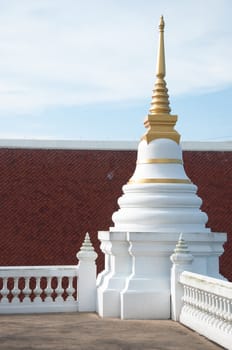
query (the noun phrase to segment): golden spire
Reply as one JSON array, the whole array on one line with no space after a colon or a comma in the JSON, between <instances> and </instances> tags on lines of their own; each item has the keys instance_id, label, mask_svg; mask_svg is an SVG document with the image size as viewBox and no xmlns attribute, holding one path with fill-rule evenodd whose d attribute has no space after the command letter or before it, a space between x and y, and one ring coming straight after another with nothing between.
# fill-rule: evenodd
<instances>
[{"instance_id":1,"label":"golden spire","mask_svg":"<svg viewBox=\"0 0 232 350\"><path fill-rule=\"evenodd\" d=\"M159 27L159 31L160 33L159 38L159 42L157 58L156 75L157 78L155 84L152 97L151 107L149 112L152 114L163 113L170 113L169 102L168 97L168 91L166 87L166 83L164 79L165 75L165 61L164 38L164 28L165 24L164 23L163 16L161 16Z\"/></svg>"},{"instance_id":2,"label":"golden spire","mask_svg":"<svg viewBox=\"0 0 232 350\"><path fill-rule=\"evenodd\" d=\"M156 75L156 80L153 91L151 105L148 116L146 118L144 124L148 131L143 137L148 143L153 140L159 138L169 138L179 143L180 136L174 129L175 124L178 116L170 115L169 99L168 90L166 87L165 76L165 60L164 37L164 28L165 24L162 16L161 15L159 26L159 42L157 58Z\"/></svg>"},{"instance_id":3,"label":"golden spire","mask_svg":"<svg viewBox=\"0 0 232 350\"><path fill-rule=\"evenodd\" d=\"M165 59L164 40L164 30L165 24L162 16L161 15L159 27L160 34L159 39L159 43L157 57L156 77L164 78L165 76Z\"/></svg>"}]
</instances>

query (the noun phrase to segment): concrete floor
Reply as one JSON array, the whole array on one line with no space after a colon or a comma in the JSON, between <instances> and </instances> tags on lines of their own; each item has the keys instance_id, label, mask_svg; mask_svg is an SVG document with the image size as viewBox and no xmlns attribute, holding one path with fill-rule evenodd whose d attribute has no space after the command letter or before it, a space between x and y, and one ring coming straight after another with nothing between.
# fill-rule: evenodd
<instances>
[{"instance_id":1,"label":"concrete floor","mask_svg":"<svg viewBox=\"0 0 232 350\"><path fill-rule=\"evenodd\" d=\"M169 320L133 321L129 320L123 321L116 319L100 319L96 314L78 313L65 313L63 314L17 315L0 315L0 349L8 350L19 349L27 350L32 349L44 349L67 350L71 349L80 350L167 350L181 349L188 350L213 350L222 349L221 347L209 341L200 335L177 323Z\"/></svg>"}]
</instances>

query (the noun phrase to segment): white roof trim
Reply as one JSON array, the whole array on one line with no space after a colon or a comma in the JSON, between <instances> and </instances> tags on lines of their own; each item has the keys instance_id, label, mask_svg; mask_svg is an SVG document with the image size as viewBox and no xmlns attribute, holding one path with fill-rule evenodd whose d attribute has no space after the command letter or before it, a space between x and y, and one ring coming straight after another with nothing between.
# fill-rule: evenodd
<instances>
[{"instance_id":1,"label":"white roof trim","mask_svg":"<svg viewBox=\"0 0 232 350\"><path fill-rule=\"evenodd\" d=\"M0 139L0 148L23 149L46 149L81 150L137 150L139 141L98 141L76 140L56 140L22 139ZM195 141L187 142L181 142L182 149L188 151L232 151L232 141L214 141L216 142L208 141L203 142L201 141Z\"/></svg>"},{"instance_id":2,"label":"white roof trim","mask_svg":"<svg viewBox=\"0 0 232 350\"><path fill-rule=\"evenodd\" d=\"M186 141L182 143L182 146L183 150L188 151L232 151L232 141L194 141L188 142L190 141Z\"/></svg>"},{"instance_id":3,"label":"white roof trim","mask_svg":"<svg viewBox=\"0 0 232 350\"><path fill-rule=\"evenodd\" d=\"M47 149L80 150L136 150L138 146L138 142L130 141L98 141L76 140L55 140L23 139L0 139L0 148L4 148L37 149Z\"/></svg>"}]
</instances>

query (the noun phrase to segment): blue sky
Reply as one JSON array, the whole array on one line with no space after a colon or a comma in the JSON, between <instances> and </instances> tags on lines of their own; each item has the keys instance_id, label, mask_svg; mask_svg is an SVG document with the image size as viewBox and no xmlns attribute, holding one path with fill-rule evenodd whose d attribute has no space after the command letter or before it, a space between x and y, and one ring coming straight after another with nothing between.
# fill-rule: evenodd
<instances>
[{"instance_id":1,"label":"blue sky","mask_svg":"<svg viewBox=\"0 0 232 350\"><path fill-rule=\"evenodd\" d=\"M165 19L166 79L169 91L172 113L179 116L176 128L182 134L182 140L232 140L232 71L231 67L232 57L232 0L226 0L95 0L0 0L0 138L14 138L104 140L138 140L144 132L143 121L149 109L151 94L155 78L155 68L159 18L162 13Z\"/></svg>"}]
</instances>

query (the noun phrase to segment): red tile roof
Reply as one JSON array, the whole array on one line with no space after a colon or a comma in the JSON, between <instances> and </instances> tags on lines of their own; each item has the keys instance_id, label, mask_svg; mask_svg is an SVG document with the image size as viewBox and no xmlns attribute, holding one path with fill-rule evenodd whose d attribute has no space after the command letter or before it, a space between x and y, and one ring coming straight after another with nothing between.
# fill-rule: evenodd
<instances>
[{"instance_id":1,"label":"red tile roof","mask_svg":"<svg viewBox=\"0 0 232 350\"><path fill-rule=\"evenodd\" d=\"M232 282L232 224L231 226L232 213L232 152L221 152L185 151L184 153L185 168L188 175L194 183L198 186L198 193L203 201L202 210L206 212L208 216L208 227L210 227L213 232L226 232L228 235L227 241L224 245L225 252L220 258L220 272Z\"/></svg>"},{"instance_id":2,"label":"red tile roof","mask_svg":"<svg viewBox=\"0 0 232 350\"><path fill-rule=\"evenodd\" d=\"M75 264L77 261L75 256L84 238L84 234L88 231L99 255L97 262L99 272L103 267L103 256L100 251L97 236L97 230L107 230L112 225L111 218L112 214L117 208L117 199L122 191L122 187L131 176L134 170L137 151L81 150L7 149L0 149L0 223L1 227L0 252L0 265L58 265ZM232 152L184 151L184 157L186 172L199 189L199 194L203 201L202 209L209 215L209 225L213 231L228 232L228 241L225 245L225 252L220 259L221 273L232 281L232 228L231 221L232 207L231 203L232 193Z\"/></svg>"}]
</instances>

